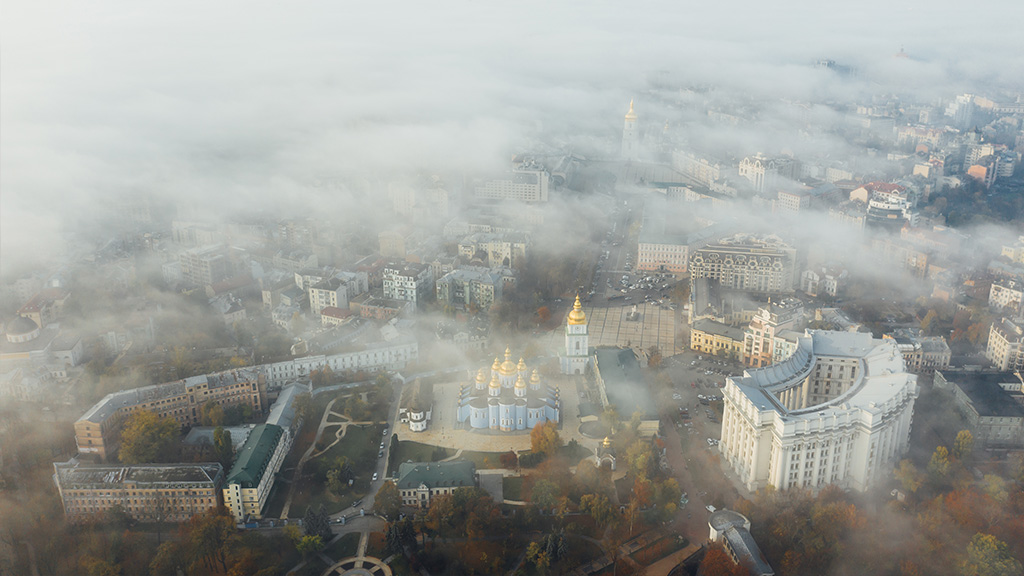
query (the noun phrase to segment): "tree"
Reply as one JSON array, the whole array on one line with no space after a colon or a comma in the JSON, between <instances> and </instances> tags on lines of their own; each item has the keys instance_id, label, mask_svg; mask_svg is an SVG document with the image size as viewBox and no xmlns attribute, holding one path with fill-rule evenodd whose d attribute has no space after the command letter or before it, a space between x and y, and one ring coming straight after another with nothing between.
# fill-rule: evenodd
<instances>
[{"instance_id":1,"label":"tree","mask_svg":"<svg viewBox=\"0 0 1024 576\"><path fill-rule=\"evenodd\" d=\"M346 457L343 456L336 459L333 465L326 473L326 484L328 489L337 496L343 493L349 488L349 482L355 477L354 468L351 461Z\"/></svg>"},{"instance_id":2,"label":"tree","mask_svg":"<svg viewBox=\"0 0 1024 576\"><path fill-rule=\"evenodd\" d=\"M311 507L307 507L303 520L303 528L306 536L315 536L320 537L322 541L327 541L332 537L333 533L330 527L328 514L322 504L318 511L314 511Z\"/></svg>"},{"instance_id":3,"label":"tree","mask_svg":"<svg viewBox=\"0 0 1024 576\"><path fill-rule=\"evenodd\" d=\"M301 553L304 559L308 558L311 555L324 549L325 545L324 540L319 536L306 535L297 543L296 550Z\"/></svg>"},{"instance_id":4,"label":"tree","mask_svg":"<svg viewBox=\"0 0 1024 576\"><path fill-rule=\"evenodd\" d=\"M953 458L959 461L962 461L969 458L973 452L974 440L973 436L969 430L964 429L959 431L954 441L952 454Z\"/></svg>"},{"instance_id":5,"label":"tree","mask_svg":"<svg viewBox=\"0 0 1024 576\"><path fill-rule=\"evenodd\" d=\"M904 491L915 494L922 484L923 480L922 475L910 460L905 459L900 462L899 466L895 471L896 478L901 484Z\"/></svg>"},{"instance_id":6,"label":"tree","mask_svg":"<svg viewBox=\"0 0 1024 576\"><path fill-rule=\"evenodd\" d=\"M230 469L234 456L234 450L230 431L219 426L213 431L214 452L216 458L226 470Z\"/></svg>"},{"instance_id":7,"label":"tree","mask_svg":"<svg viewBox=\"0 0 1024 576\"><path fill-rule=\"evenodd\" d=\"M928 471L934 480L939 481L943 480L948 476L950 469L949 453L946 447L942 446L938 446L932 456L928 466Z\"/></svg>"},{"instance_id":8,"label":"tree","mask_svg":"<svg viewBox=\"0 0 1024 576\"><path fill-rule=\"evenodd\" d=\"M500 455L499 460L500 463L503 468L513 470L518 468L518 457L514 451L510 450Z\"/></svg>"},{"instance_id":9,"label":"tree","mask_svg":"<svg viewBox=\"0 0 1024 576\"><path fill-rule=\"evenodd\" d=\"M209 400L202 406L201 413L201 425L218 427L223 425L225 418L225 413L220 404L213 400Z\"/></svg>"},{"instance_id":10,"label":"tree","mask_svg":"<svg viewBox=\"0 0 1024 576\"><path fill-rule=\"evenodd\" d=\"M580 507L582 511L590 515L599 526L611 525L617 518L613 507L606 496L602 494L586 494L581 497L580 502Z\"/></svg>"},{"instance_id":11,"label":"tree","mask_svg":"<svg viewBox=\"0 0 1024 576\"><path fill-rule=\"evenodd\" d=\"M314 416L313 412L314 408L312 397L309 393L302 393L295 396L293 402L296 418L304 423Z\"/></svg>"},{"instance_id":12,"label":"tree","mask_svg":"<svg viewBox=\"0 0 1024 576\"><path fill-rule=\"evenodd\" d=\"M153 463L168 456L176 441L180 430L180 425L173 418L167 417L162 418L153 412L146 410L140 410L133 413L129 417L121 436L122 445L119 454L119 458L122 463L131 464Z\"/></svg>"},{"instance_id":13,"label":"tree","mask_svg":"<svg viewBox=\"0 0 1024 576\"><path fill-rule=\"evenodd\" d=\"M531 431L531 448L534 453L540 452L551 456L555 455L557 451L562 445L562 441L559 435L555 422L549 420L542 423L538 423Z\"/></svg>"},{"instance_id":14,"label":"tree","mask_svg":"<svg viewBox=\"0 0 1024 576\"><path fill-rule=\"evenodd\" d=\"M648 350L648 358L647 363L650 368L660 368L662 361L662 355L659 349L656 345L652 345Z\"/></svg>"},{"instance_id":15,"label":"tree","mask_svg":"<svg viewBox=\"0 0 1024 576\"><path fill-rule=\"evenodd\" d=\"M931 334L931 329L935 328L936 320L938 320L938 314L935 309L931 309L925 316L921 321L920 327L922 332L926 334Z\"/></svg>"},{"instance_id":16,"label":"tree","mask_svg":"<svg viewBox=\"0 0 1024 576\"><path fill-rule=\"evenodd\" d=\"M374 504L374 511L388 519L392 519L397 518L402 502L399 492L396 485L389 480L384 482L375 497Z\"/></svg>"},{"instance_id":17,"label":"tree","mask_svg":"<svg viewBox=\"0 0 1024 576\"><path fill-rule=\"evenodd\" d=\"M558 485L551 481L546 479L541 479L535 483L531 492L531 501L541 509L549 512L556 504L561 491Z\"/></svg>"},{"instance_id":18,"label":"tree","mask_svg":"<svg viewBox=\"0 0 1024 576\"><path fill-rule=\"evenodd\" d=\"M715 543L709 547L702 560L698 572L698 576L744 576L749 573L742 567L733 562L720 543Z\"/></svg>"},{"instance_id":19,"label":"tree","mask_svg":"<svg viewBox=\"0 0 1024 576\"><path fill-rule=\"evenodd\" d=\"M1019 576L1024 569L1019 561L1012 556L1006 543L989 534L977 533L971 540L967 547L966 559L961 563L961 573L965 576Z\"/></svg>"},{"instance_id":20,"label":"tree","mask_svg":"<svg viewBox=\"0 0 1024 576\"><path fill-rule=\"evenodd\" d=\"M401 555L406 547L415 548L416 541L415 536L415 530L411 521L407 518L400 521L389 523L385 531L385 539L388 552Z\"/></svg>"}]
</instances>

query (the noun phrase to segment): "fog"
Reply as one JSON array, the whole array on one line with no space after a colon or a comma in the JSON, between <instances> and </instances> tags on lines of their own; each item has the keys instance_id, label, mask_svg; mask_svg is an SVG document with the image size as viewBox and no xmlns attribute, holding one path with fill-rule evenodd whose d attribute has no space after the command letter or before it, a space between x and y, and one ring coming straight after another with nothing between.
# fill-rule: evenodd
<instances>
[{"instance_id":1,"label":"fog","mask_svg":"<svg viewBox=\"0 0 1024 576\"><path fill-rule=\"evenodd\" d=\"M652 106L658 86L714 85L720 96L734 94L745 99L850 100L866 94L896 91L929 101L979 87L1022 89L1024 41L1016 28L1022 8L1014 2L997 2L983 29L965 29L964 22L980 22L971 5L937 8L924 2L868 2L843 10L806 0L779 7L761 3L559 3L523 2L504 5L453 1L437 3L308 3L297 7L266 3L81 4L73 2L5 5L0 56L0 169L3 269L51 255L62 246L64 231L88 226L111 199L146 193L197 202L217 215L252 208L303 210L312 204L351 213L351 197L313 198L312 181L334 175L488 171L505 166L511 153L563 146L613 151L627 101L635 97L642 120L659 116L684 132L686 115ZM770 101L756 123L717 138L737 155L800 144L779 141L788 123ZM808 65L821 57L858 69L852 81ZM706 137L714 147L716 135L698 128L688 139ZM892 59L902 46L912 58Z\"/></svg>"}]
</instances>

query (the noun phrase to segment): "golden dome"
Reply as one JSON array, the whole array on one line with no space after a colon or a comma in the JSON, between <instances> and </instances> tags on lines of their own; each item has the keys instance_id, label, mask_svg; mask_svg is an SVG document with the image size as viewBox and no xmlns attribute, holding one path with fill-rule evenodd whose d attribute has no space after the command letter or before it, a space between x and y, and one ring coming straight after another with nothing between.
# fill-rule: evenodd
<instances>
[{"instance_id":1,"label":"golden dome","mask_svg":"<svg viewBox=\"0 0 1024 576\"><path fill-rule=\"evenodd\" d=\"M526 386L526 382L522 375L523 374L520 374L517 379L515 385L516 388L525 388Z\"/></svg>"},{"instance_id":2,"label":"golden dome","mask_svg":"<svg viewBox=\"0 0 1024 576\"><path fill-rule=\"evenodd\" d=\"M513 375L517 371L516 365L511 358L512 357L511 353L510 348L507 348L505 352L505 361L500 364L499 370L502 375L507 376Z\"/></svg>"},{"instance_id":3,"label":"golden dome","mask_svg":"<svg viewBox=\"0 0 1024 576\"><path fill-rule=\"evenodd\" d=\"M602 443L605 448L606 446L606 448L611 446L611 442L609 437L606 436Z\"/></svg>"},{"instance_id":4,"label":"golden dome","mask_svg":"<svg viewBox=\"0 0 1024 576\"><path fill-rule=\"evenodd\" d=\"M581 325L586 323L586 315L582 310L582 306L578 294L577 294L573 309L568 315L568 325Z\"/></svg>"},{"instance_id":5,"label":"golden dome","mask_svg":"<svg viewBox=\"0 0 1024 576\"><path fill-rule=\"evenodd\" d=\"M489 384L489 388L500 388L501 386L497 375L494 375L491 380Z\"/></svg>"},{"instance_id":6,"label":"golden dome","mask_svg":"<svg viewBox=\"0 0 1024 576\"><path fill-rule=\"evenodd\" d=\"M518 371L522 372L523 371L527 370L527 366L525 362L524 358L521 357L517 366Z\"/></svg>"},{"instance_id":7,"label":"golden dome","mask_svg":"<svg viewBox=\"0 0 1024 576\"><path fill-rule=\"evenodd\" d=\"M540 381L540 377L539 373L537 369L534 369L531 376L531 382L535 383L539 383Z\"/></svg>"},{"instance_id":8,"label":"golden dome","mask_svg":"<svg viewBox=\"0 0 1024 576\"><path fill-rule=\"evenodd\" d=\"M481 384L486 383L487 379L486 381L485 369L481 368L478 372L477 376L476 377L476 382Z\"/></svg>"},{"instance_id":9,"label":"golden dome","mask_svg":"<svg viewBox=\"0 0 1024 576\"><path fill-rule=\"evenodd\" d=\"M634 110L633 104L633 100L631 99L630 103L630 107L628 112L625 116L626 121L627 120L636 120L637 116Z\"/></svg>"},{"instance_id":10,"label":"golden dome","mask_svg":"<svg viewBox=\"0 0 1024 576\"><path fill-rule=\"evenodd\" d=\"M491 369L494 371L498 371L500 368L500 363L498 358L496 357L492 365Z\"/></svg>"}]
</instances>

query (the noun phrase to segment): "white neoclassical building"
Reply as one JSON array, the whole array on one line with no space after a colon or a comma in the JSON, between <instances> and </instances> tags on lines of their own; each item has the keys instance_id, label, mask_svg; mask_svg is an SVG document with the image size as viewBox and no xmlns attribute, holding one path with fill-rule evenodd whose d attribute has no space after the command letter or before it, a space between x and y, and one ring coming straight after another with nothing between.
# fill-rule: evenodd
<instances>
[{"instance_id":1,"label":"white neoclassical building","mask_svg":"<svg viewBox=\"0 0 1024 576\"><path fill-rule=\"evenodd\" d=\"M762 368L745 370L743 377L729 377L724 392L724 413L720 452L749 491L769 485L779 489L803 487L815 490L831 484L862 491L877 479L886 477L907 448L915 399L918 393L916 376L906 372L903 358L894 340L874 339L870 334L808 330L799 339L794 353L782 362Z\"/></svg>"}]
</instances>

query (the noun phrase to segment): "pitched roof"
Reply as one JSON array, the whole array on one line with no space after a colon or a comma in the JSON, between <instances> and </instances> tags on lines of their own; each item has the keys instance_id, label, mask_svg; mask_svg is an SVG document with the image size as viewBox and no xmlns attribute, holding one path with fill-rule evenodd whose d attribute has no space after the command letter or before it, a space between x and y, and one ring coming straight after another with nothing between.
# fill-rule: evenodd
<instances>
[{"instance_id":1,"label":"pitched roof","mask_svg":"<svg viewBox=\"0 0 1024 576\"><path fill-rule=\"evenodd\" d=\"M227 484L239 484L244 488L251 488L258 485L263 476L283 433L283 428L270 424L261 424L254 428L238 456L227 477Z\"/></svg>"},{"instance_id":2,"label":"pitched roof","mask_svg":"<svg viewBox=\"0 0 1024 576\"><path fill-rule=\"evenodd\" d=\"M398 489L417 489L423 484L429 488L452 487L472 487L476 486L475 473L475 464L468 461L455 461L451 462L409 462L400 464L398 478Z\"/></svg>"}]
</instances>

